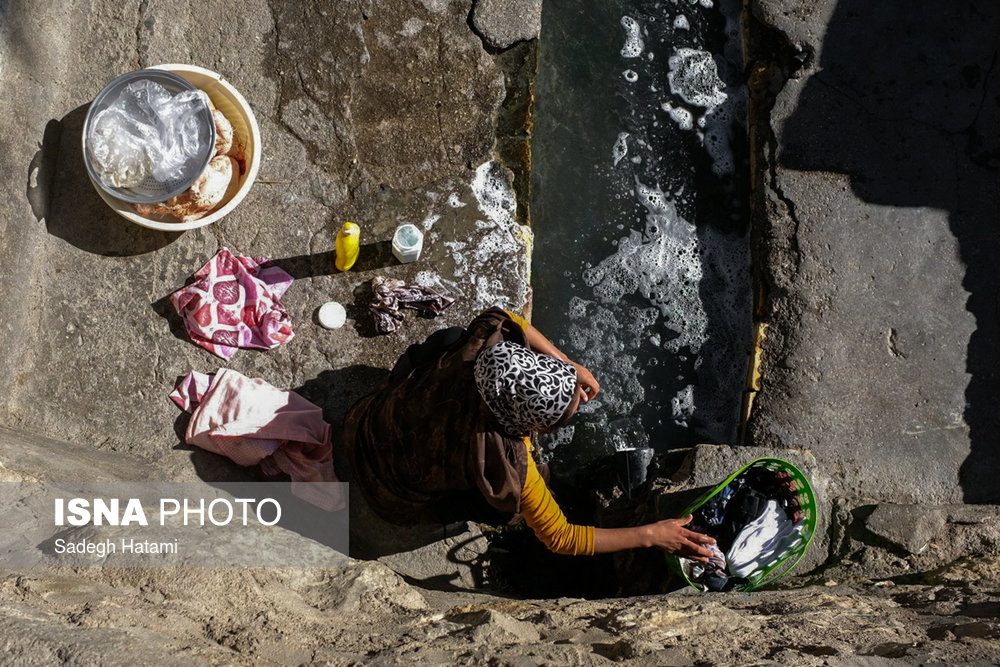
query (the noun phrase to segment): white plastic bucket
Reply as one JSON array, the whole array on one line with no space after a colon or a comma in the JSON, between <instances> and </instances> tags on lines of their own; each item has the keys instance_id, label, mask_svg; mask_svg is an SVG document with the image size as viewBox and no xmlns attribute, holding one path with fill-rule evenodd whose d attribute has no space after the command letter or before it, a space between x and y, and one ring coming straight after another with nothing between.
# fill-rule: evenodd
<instances>
[{"instance_id":1,"label":"white plastic bucket","mask_svg":"<svg viewBox=\"0 0 1000 667\"><path fill-rule=\"evenodd\" d=\"M179 75L206 93L215 105L226 117L233 127L234 139L242 141L245 147L246 170L241 174L239 187L228 201L224 201L222 207L199 219L187 222L174 222L154 220L140 215L127 203L110 195L95 183L96 191L116 213L138 225L164 231L182 231L199 228L216 222L232 211L245 197L256 178L261 160L261 137L256 119L249 105L243 96L217 73L194 65L178 64L164 64L150 68L165 70Z\"/></svg>"}]
</instances>

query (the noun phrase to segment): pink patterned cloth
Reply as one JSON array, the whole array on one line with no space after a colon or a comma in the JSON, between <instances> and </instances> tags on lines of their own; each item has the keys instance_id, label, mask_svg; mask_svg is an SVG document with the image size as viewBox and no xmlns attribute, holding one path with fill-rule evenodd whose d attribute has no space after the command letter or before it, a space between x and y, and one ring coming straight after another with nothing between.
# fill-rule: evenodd
<instances>
[{"instance_id":1,"label":"pink patterned cloth","mask_svg":"<svg viewBox=\"0 0 1000 667\"><path fill-rule=\"evenodd\" d=\"M220 369L214 376L191 371L169 396L181 409L192 413L186 433L186 442L224 456L243 466L259 465L266 475L288 474L292 480L292 491L304 500L329 511L337 511L345 506L341 485L313 485L306 482L339 482L333 470L330 425L324 421L321 408L292 391L278 389L260 379L252 379L230 369Z\"/></svg>"},{"instance_id":2,"label":"pink patterned cloth","mask_svg":"<svg viewBox=\"0 0 1000 667\"><path fill-rule=\"evenodd\" d=\"M173 293L170 298L178 313L182 316L191 340L224 359L230 359L239 348L271 349L292 339L294 335L290 318L280 299L294 280L289 274L266 259L234 255L225 247L194 275L195 281Z\"/></svg>"}]
</instances>

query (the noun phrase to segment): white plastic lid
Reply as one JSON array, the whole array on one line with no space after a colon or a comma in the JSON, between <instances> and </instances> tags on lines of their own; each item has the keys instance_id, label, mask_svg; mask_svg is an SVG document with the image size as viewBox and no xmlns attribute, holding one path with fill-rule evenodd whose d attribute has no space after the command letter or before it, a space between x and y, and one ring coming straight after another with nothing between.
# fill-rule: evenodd
<instances>
[{"instance_id":1,"label":"white plastic lid","mask_svg":"<svg viewBox=\"0 0 1000 667\"><path fill-rule=\"evenodd\" d=\"M318 309L317 317L322 327L329 329L334 329L342 327L346 321L346 311L343 305L337 302L327 302Z\"/></svg>"}]
</instances>

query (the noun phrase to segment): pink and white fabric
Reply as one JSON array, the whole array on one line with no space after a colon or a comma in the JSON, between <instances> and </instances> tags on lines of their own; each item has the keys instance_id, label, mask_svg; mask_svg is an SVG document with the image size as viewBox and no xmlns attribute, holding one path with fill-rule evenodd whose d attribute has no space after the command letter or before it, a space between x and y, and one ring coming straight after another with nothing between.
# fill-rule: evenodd
<instances>
[{"instance_id":1,"label":"pink and white fabric","mask_svg":"<svg viewBox=\"0 0 1000 667\"><path fill-rule=\"evenodd\" d=\"M289 274L266 259L234 255L225 247L194 275L195 281L173 293L170 299L183 320L192 341L224 359L230 359L239 348L271 349L292 339L294 335L290 318L280 299L294 280Z\"/></svg>"},{"instance_id":2,"label":"pink and white fabric","mask_svg":"<svg viewBox=\"0 0 1000 667\"><path fill-rule=\"evenodd\" d=\"M243 466L259 465L264 473L271 476L285 473L291 477L293 493L310 503L329 511L343 509L345 500L341 486L307 484L307 482L339 482L333 469L330 425L324 421L321 408L292 391L278 389L261 379L252 379L230 369L220 369L214 376L191 371L169 396L182 409L192 413L185 436L187 443L224 456Z\"/></svg>"}]
</instances>

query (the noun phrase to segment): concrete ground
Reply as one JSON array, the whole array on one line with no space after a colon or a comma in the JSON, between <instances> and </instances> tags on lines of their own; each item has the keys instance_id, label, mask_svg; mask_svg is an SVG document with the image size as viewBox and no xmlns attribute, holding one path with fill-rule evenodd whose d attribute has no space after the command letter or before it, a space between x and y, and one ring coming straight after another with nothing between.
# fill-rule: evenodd
<instances>
[{"instance_id":1,"label":"concrete ground","mask_svg":"<svg viewBox=\"0 0 1000 667\"><path fill-rule=\"evenodd\" d=\"M166 397L178 378L193 369L209 373L224 365L281 387L299 388L324 407L327 420L339 426L346 406L373 386L404 348L442 326L461 325L493 301L521 310L526 304L528 252L519 227L504 210L487 217L470 188L476 169L491 159L498 110L505 96L504 75L467 23L468 3L426 0L412 3L242 3L235 15L221 3L156 2L53 2L4 2L1 91L9 102L2 112L3 227L0 259L4 267L1 305L6 342L0 355L2 382L9 389L0 412L0 424L37 436L86 445L150 463L151 474L171 480L223 474L209 457L178 447L179 411ZM119 217L96 195L83 167L79 138L89 100L114 76L146 65L193 62L223 74L247 98L259 121L264 146L258 181L240 207L219 223L180 235L144 229ZM270 352L242 351L228 364L190 343L167 297L223 246L237 253L272 258L297 279L283 299L295 326L295 340ZM363 288L377 275L413 281L420 277L456 299L456 304L436 321L411 318L398 334L374 337ZM418 263L402 266L388 253L391 234L402 221L422 225L427 235L424 255ZM356 221L362 228L362 257L352 272L340 274L333 267L333 240L344 220ZM346 304L350 320L343 329L328 332L316 324L315 309L330 299ZM491 248L472 252L489 235ZM502 181L511 177L498 167L494 173Z\"/></svg>"}]
</instances>

